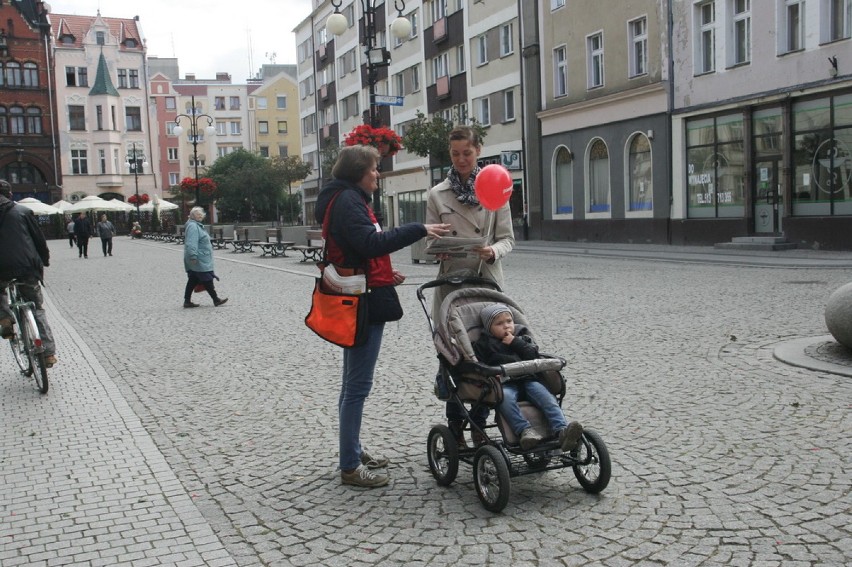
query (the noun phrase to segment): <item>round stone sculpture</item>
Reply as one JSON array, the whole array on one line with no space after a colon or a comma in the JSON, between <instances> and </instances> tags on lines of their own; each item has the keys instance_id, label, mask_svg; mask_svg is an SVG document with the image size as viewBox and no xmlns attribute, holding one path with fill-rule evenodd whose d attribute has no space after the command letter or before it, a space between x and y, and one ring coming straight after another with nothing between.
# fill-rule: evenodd
<instances>
[{"instance_id":1,"label":"round stone sculpture","mask_svg":"<svg viewBox=\"0 0 852 567\"><path fill-rule=\"evenodd\" d=\"M826 304L825 311L825 321L829 331L836 341L847 348L852 349L852 281L840 287L831 294Z\"/></svg>"}]
</instances>

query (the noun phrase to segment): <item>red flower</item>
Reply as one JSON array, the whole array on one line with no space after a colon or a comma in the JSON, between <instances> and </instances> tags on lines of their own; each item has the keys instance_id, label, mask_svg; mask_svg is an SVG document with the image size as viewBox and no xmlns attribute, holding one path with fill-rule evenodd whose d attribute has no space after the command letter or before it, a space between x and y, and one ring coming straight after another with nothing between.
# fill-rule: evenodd
<instances>
[{"instance_id":1,"label":"red flower","mask_svg":"<svg viewBox=\"0 0 852 567\"><path fill-rule=\"evenodd\" d=\"M130 204L137 205L143 205L149 202L151 197L146 193L137 196L136 194L131 195L127 200Z\"/></svg>"},{"instance_id":2,"label":"red flower","mask_svg":"<svg viewBox=\"0 0 852 567\"><path fill-rule=\"evenodd\" d=\"M196 183L195 178L187 177L180 182L180 190L186 194L194 195L197 187L200 193L206 196L212 196L215 192L217 188L215 181L208 177L199 178Z\"/></svg>"},{"instance_id":3,"label":"red flower","mask_svg":"<svg viewBox=\"0 0 852 567\"><path fill-rule=\"evenodd\" d=\"M402 141L398 134L392 129L385 127L373 127L368 124L363 124L355 127L345 138L344 142L346 146L361 145L370 145L377 148L382 157L387 157L395 155L402 147Z\"/></svg>"}]
</instances>

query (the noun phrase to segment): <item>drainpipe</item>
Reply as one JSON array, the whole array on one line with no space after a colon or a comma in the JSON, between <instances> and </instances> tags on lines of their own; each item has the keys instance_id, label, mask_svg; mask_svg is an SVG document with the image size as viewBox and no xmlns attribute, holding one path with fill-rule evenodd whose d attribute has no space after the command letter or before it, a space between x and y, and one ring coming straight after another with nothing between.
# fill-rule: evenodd
<instances>
[{"instance_id":1,"label":"drainpipe","mask_svg":"<svg viewBox=\"0 0 852 567\"><path fill-rule=\"evenodd\" d=\"M59 176L58 159L56 141L56 133L57 111L54 103L53 96L54 89L52 72L53 64L49 49L50 33L43 34L47 64L47 73L49 101L51 112L51 126L50 124L52 145L54 176L54 182L55 186L60 187L59 183ZM60 195L61 200L65 195Z\"/></svg>"},{"instance_id":2,"label":"drainpipe","mask_svg":"<svg viewBox=\"0 0 852 567\"><path fill-rule=\"evenodd\" d=\"M673 165L673 120L672 120L674 105L674 71L673 48L673 15L672 0L667 0L667 52L669 73L668 82L668 106L666 114L668 133L668 138L666 152L667 169L669 180L668 184L669 212L667 220L666 240L667 244L672 245L672 228L674 180L672 177Z\"/></svg>"}]
</instances>

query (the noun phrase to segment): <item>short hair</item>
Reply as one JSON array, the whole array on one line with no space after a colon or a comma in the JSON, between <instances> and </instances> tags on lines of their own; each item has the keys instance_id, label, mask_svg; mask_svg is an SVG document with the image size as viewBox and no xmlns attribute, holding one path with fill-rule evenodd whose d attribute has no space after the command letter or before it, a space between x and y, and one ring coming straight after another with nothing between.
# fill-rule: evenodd
<instances>
[{"instance_id":1,"label":"short hair","mask_svg":"<svg viewBox=\"0 0 852 567\"><path fill-rule=\"evenodd\" d=\"M458 141L469 141L471 145L478 148L481 147L481 140L479 135L474 129L469 126L458 126L452 129L448 137L449 142Z\"/></svg>"},{"instance_id":2,"label":"short hair","mask_svg":"<svg viewBox=\"0 0 852 567\"><path fill-rule=\"evenodd\" d=\"M8 181L0 179L0 194L8 198L12 198L12 189L11 185Z\"/></svg>"},{"instance_id":3,"label":"short hair","mask_svg":"<svg viewBox=\"0 0 852 567\"><path fill-rule=\"evenodd\" d=\"M336 161L332 169L332 175L335 179L339 179L353 183L359 182L370 169L379 163L381 156L379 152L375 147L367 145L354 145L343 147L340 151Z\"/></svg>"},{"instance_id":4,"label":"short hair","mask_svg":"<svg viewBox=\"0 0 852 567\"><path fill-rule=\"evenodd\" d=\"M201 215L199 216L203 219L206 215L206 213L203 207L197 206L191 209L189 213L189 218L195 220L196 215Z\"/></svg>"}]
</instances>

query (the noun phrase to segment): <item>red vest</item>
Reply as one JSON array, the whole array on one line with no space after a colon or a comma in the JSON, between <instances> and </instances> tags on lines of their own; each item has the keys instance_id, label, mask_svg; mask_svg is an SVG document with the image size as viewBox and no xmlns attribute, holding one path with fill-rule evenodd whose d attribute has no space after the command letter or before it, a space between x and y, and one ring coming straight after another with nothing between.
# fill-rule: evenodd
<instances>
[{"instance_id":1,"label":"red vest","mask_svg":"<svg viewBox=\"0 0 852 567\"><path fill-rule=\"evenodd\" d=\"M369 287L378 287L394 285L391 260L389 255L382 255L368 260L367 281ZM328 249L328 260L338 266L346 266L343 252L331 236L331 231L324 226L323 229L323 235L326 240ZM372 209L364 201L364 205L367 210L371 222L380 230L377 220ZM334 203L336 195L329 204L325 214L327 221L332 213Z\"/></svg>"}]
</instances>

